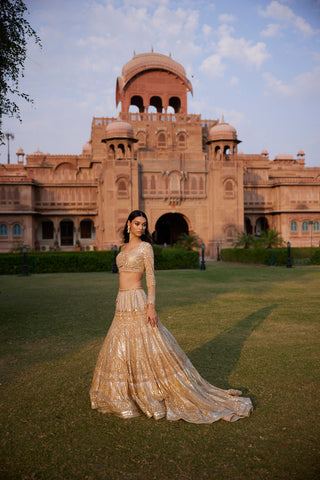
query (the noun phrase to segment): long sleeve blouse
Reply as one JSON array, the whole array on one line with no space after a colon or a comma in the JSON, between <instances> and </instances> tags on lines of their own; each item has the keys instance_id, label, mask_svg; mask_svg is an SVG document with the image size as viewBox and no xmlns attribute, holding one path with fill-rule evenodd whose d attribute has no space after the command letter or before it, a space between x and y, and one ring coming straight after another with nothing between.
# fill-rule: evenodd
<instances>
[{"instance_id":1,"label":"long sleeve blouse","mask_svg":"<svg viewBox=\"0 0 320 480\"><path fill-rule=\"evenodd\" d=\"M129 251L130 252L122 251L117 255L117 265L120 272L139 272L141 273L146 272L146 279L148 298L148 304L155 304L155 287L156 285L154 271L154 255L152 246L147 242L141 242L137 249Z\"/></svg>"}]
</instances>

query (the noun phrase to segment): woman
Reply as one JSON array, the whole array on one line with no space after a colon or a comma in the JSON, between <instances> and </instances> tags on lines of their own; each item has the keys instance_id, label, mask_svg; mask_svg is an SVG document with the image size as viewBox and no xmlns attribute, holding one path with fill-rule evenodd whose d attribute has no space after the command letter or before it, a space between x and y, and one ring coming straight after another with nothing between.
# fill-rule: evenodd
<instances>
[{"instance_id":1,"label":"woman","mask_svg":"<svg viewBox=\"0 0 320 480\"><path fill-rule=\"evenodd\" d=\"M194 423L211 423L220 419L232 421L249 416L252 409L252 404L249 398L238 397L242 392L235 390L223 390L213 386L202 378L170 333L159 320L155 308L155 285L153 252L147 218L144 212L135 209L129 216L123 232L124 245L117 257L117 263L119 270L119 290L116 302L115 316L99 355L90 392L92 407L104 413L109 412L124 418L130 418L143 414L158 419L165 417L169 420L183 420ZM142 278L145 270L148 298L142 288Z\"/></svg>"}]
</instances>

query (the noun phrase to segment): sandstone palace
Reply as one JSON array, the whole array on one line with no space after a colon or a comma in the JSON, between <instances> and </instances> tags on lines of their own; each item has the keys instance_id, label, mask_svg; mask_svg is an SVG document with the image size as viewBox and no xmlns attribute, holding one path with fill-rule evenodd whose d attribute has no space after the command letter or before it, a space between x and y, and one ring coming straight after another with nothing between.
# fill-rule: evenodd
<instances>
[{"instance_id":1,"label":"sandstone palace","mask_svg":"<svg viewBox=\"0 0 320 480\"><path fill-rule=\"evenodd\" d=\"M206 246L206 253L214 259L218 241L221 247L231 246L239 231L258 234L263 230L275 229L294 246L310 246L311 233L315 247L320 243L320 168L306 168L304 151L298 151L296 158L290 155L279 155L270 160L267 151L252 155L241 153L236 129L223 120L204 120L200 115L188 114L187 97L193 90L183 67L169 56L153 53L137 54L125 65L116 83L116 104L122 104L119 118L93 118L90 141L84 145L81 155L63 155L45 154L39 151L25 157L21 148L17 152L18 164L0 164L0 251L8 251L16 245L27 245L35 249L48 250L59 246L62 250L75 249L79 243L83 249L109 249L121 242L120 230L131 210L138 208L147 212L155 243L172 245L182 233L197 234Z\"/></svg>"}]
</instances>

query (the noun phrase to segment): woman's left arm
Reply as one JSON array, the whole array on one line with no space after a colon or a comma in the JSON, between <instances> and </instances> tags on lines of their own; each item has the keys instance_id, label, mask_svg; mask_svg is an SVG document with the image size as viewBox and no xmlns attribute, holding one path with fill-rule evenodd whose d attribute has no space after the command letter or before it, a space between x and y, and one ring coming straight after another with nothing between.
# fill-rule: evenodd
<instances>
[{"instance_id":1,"label":"woman's left arm","mask_svg":"<svg viewBox=\"0 0 320 480\"><path fill-rule=\"evenodd\" d=\"M155 308L155 287L156 285L154 271L154 255L152 245L146 242L142 251L145 270L146 272L146 280L148 295L147 321L152 326L157 326L158 322L158 317Z\"/></svg>"}]
</instances>

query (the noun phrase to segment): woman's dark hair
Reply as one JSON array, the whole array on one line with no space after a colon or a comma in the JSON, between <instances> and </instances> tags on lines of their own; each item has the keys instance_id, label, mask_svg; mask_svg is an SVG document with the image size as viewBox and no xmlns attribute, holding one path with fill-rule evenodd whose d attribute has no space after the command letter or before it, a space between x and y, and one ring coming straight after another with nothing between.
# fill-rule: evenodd
<instances>
[{"instance_id":1,"label":"woman's dark hair","mask_svg":"<svg viewBox=\"0 0 320 480\"><path fill-rule=\"evenodd\" d=\"M141 240L150 243L152 243L152 238L148 229L148 220L146 215L143 211L139 210L133 210L129 215L127 219L122 233L123 237L124 243L128 243L129 241L129 234L127 230L127 225L128 221L133 222L131 221L135 218L140 216L145 218L146 220L146 226L145 233L141 236Z\"/></svg>"}]
</instances>

